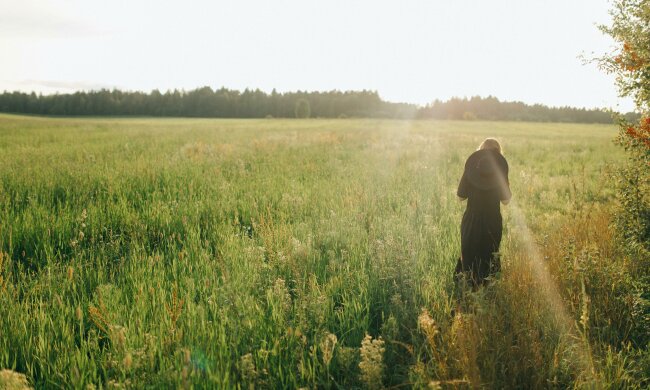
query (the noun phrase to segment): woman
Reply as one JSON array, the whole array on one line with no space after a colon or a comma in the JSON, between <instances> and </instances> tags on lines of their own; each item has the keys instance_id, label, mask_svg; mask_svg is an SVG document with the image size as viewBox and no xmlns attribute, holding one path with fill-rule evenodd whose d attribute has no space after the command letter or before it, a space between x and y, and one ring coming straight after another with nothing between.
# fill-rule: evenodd
<instances>
[{"instance_id":1,"label":"woman","mask_svg":"<svg viewBox=\"0 0 650 390\"><path fill-rule=\"evenodd\" d=\"M503 156L498 141L488 137L466 161L464 172L457 190L457 194L461 200L467 199L467 206L461 224L461 257L458 261L456 268L456 278L464 272L470 284L475 288L485 283L486 278L500 270L500 261L498 257L498 253L502 235L502 218L500 212L500 202L507 204L511 197L508 178L508 165L506 160Z\"/></svg>"}]
</instances>

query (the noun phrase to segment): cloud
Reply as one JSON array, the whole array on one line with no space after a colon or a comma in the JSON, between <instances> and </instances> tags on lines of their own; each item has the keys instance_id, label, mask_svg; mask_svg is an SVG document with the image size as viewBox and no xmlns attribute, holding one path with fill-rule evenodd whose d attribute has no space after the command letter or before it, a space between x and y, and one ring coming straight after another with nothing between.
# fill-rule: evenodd
<instances>
[{"instance_id":1,"label":"cloud","mask_svg":"<svg viewBox=\"0 0 650 390\"><path fill-rule=\"evenodd\" d=\"M26 79L13 83L9 83L9 89L12 90L32 91L49 93L56 92L66 92L83 91L120 88L118 86L105 84L82 81L71 81L49 80L36 80Z\"/></svg>"},{"instance_id":2,"label":"cloud","mask_svg":"<svg viewBox=\"0 0 650 390\"><path fill-rule=\"evenodd\" d=\"M14 37L63 38L93 36L106 34L107 32L79 18L75 18L70 15L64 15L59 10L46 8L44 4L40 4L36 7L33 3L27 2L23 4L19 3L6 6L0 14L0 34L3 38Z\"/></svg>"}]
</instances>

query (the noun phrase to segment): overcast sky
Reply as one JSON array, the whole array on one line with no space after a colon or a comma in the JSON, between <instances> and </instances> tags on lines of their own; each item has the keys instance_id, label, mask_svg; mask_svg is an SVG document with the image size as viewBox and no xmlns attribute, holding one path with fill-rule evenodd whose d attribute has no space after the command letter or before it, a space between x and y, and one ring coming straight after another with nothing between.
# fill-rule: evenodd
<instances>
[{"instance_id":1,"label":"overcast sky","mask_svg":"<svg viewBox=\"0 0 650 390\"><path fill-rule=\"evenodd\" d=\"M613 78L598 70L594 64L583 65L579 55L601 54L612 49L612 42L598 31L596 24L609 22L608 0L401 0L397 1L335 0L126 1L74 0L42 1L23 0L0 0L0 90L33 90L46 93L116 87L131 90L191 89L202 86L288 91L295 90L377 90L384 99L422 104L455 96L492 95L504 100L584 107L609 107L623 111L633 108L629 100L618 100Z\"/></svg>"}]
</instances>

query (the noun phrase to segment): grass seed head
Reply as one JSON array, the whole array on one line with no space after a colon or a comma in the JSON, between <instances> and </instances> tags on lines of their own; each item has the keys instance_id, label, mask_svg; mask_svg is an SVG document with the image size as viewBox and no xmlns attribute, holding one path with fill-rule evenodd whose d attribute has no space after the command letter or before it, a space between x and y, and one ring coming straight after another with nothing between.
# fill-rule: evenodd
<instances>
[{"instance_id":1,"label":"grass seed head","mask_svg":"<svg viewBox=\"0 0 650 390\"><path fill-rule=\"evenodd\" d=\"M439 332L438 328L434 319L430 315L427 309L423 309L421 313L418 318L418 325L421 330L425 335L427 339L427 341L431 348L435 348L435 337Z\"/></svg>"},{"instance_id":2,"label":"grass seed head","mask_svg":"<svg viewBox=\"0 0 650 390\"><path fill-rule=\"evenodd\" d=\"M184 362L186 365L190 364L191 360L191 351L188 349L184 349L183 352Z\"/></svg>"},{"instance_id":3,"label":"grass seed head","mask_svg":"<svg viewBox=\"0 0 650 390\"><path fill-rule=\"evenodd\" d=\"M133 359L131 354L129 353L127 353L124 358L122 363L123 363L124 370L129 371L131 368L133 363Z\"/></svg>"},{"instance_id":4,"label":"grass seed head","mask_svg":"<svg viewBox=\"0 0 650 390\"><path fill-rule=\"evenodd\" d=\"M115 325L109 325L109 336L111 340L115 347L120 348L125 347L126 343L126 330L124 327Z\"/></svg>"},{"instance_id":5,"label":"grass seed head","mask_svg":"<svg viewBox=\"0 0 650 390\"><path fill-rule=\"evenodd\" d=\"M0 388L8 390L22 390L31 389L25 375L8 369L0 370Z\"/></svg>"},{"instance_id":6,"label":"grass seed head","mask_svg":"<svg viewBox=\"0 0 650 390\"><path fill-rule=\"evenodd\" d=\"M257 373L253 359L252 353L248 353L240 357L239 366L239 370L243 380L246 382L253 382L257 376Z\"/></svg>"},{"instance_id":7,"label":"grass seed head","mask_svg":"<svg viewBox=\"0 0 650 390\"><path fill-rule=\"evenodd\" d=\"M329 366L333 356L334 350L338 340L336 335L331 333L327 333L326 337L322 340L320 346L322 353L323 357L323 361L326 366Z\"/></svg>"}]
</instances>

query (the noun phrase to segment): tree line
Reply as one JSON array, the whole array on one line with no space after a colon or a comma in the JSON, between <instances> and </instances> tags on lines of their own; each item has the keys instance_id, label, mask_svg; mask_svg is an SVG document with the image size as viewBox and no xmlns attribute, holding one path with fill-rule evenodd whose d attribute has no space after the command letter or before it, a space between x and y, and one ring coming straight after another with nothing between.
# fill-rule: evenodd
<instances>
[{"instance_id":1,"label":"tree line","mask_svg":"<svg viewBox=\"0 0 650 390\"><path fill-rule=\"evenodd\" d=\"M605 110L568 107L550 107L540 104L529 105L522 102L505 102L491 96L485 98L477 97L468 98L453 98L445 102L437 100L417 111L417 118L447 119L464 120L515 121L548 122L591 123L613 123L612 112ZM624 115L632 119L639 116L634 113L628 113Z\"/></svg>"},{"instance_id":2,"label":"tree line","mask_svg":"<svg viewBox=\"0 0 650 390\"><path fill-rule=\"evenodd\" d=\"M417 107L414 105L382 101L377 92L369 91L288 92L279 94L275 89L269 94L258 89L241 91L223 88L215 90L209 87L203 87L189 91L174 90L162 93L156 89L149 93L139 92L126 92L115 89L50 95L41 95L18 92L5 92L0 95L0 112L72 116L82 115L157 116L235 118L261 118L268 117L287 118L307 115L313 117L335 118L340 117L368 117L399 118L414 117ZM304 102L308 103L308 111L303 108Z\"/></svg>"},{"instance_id":3,"label":"tree line","mask_svg":"<svg viewBox=\"0 0 650 390\"><path fill-rule=\"evenodd\" d=\"M138 116L183 117L246 118L266 118L316 117L329 118L356 117L369 118L487 120L602 123L612 123L611 113L605 110L564 107L550 107L538 104L530 105L520 102L503 102L494 97L453 98L447 101L436 101L423 107L412 104L383 101L376 91L361 91L291 92L279 93L274 89L270 94L258 89L235 90L224 88L214 90L208 86L188 91L170 90L164 93L154 90L149 93L134 91L109 90L85 91L68 94L45 95L32 93L6 91L0 95L0 112L42 115L67 116Z\"/></svg>"}]
</instances>

